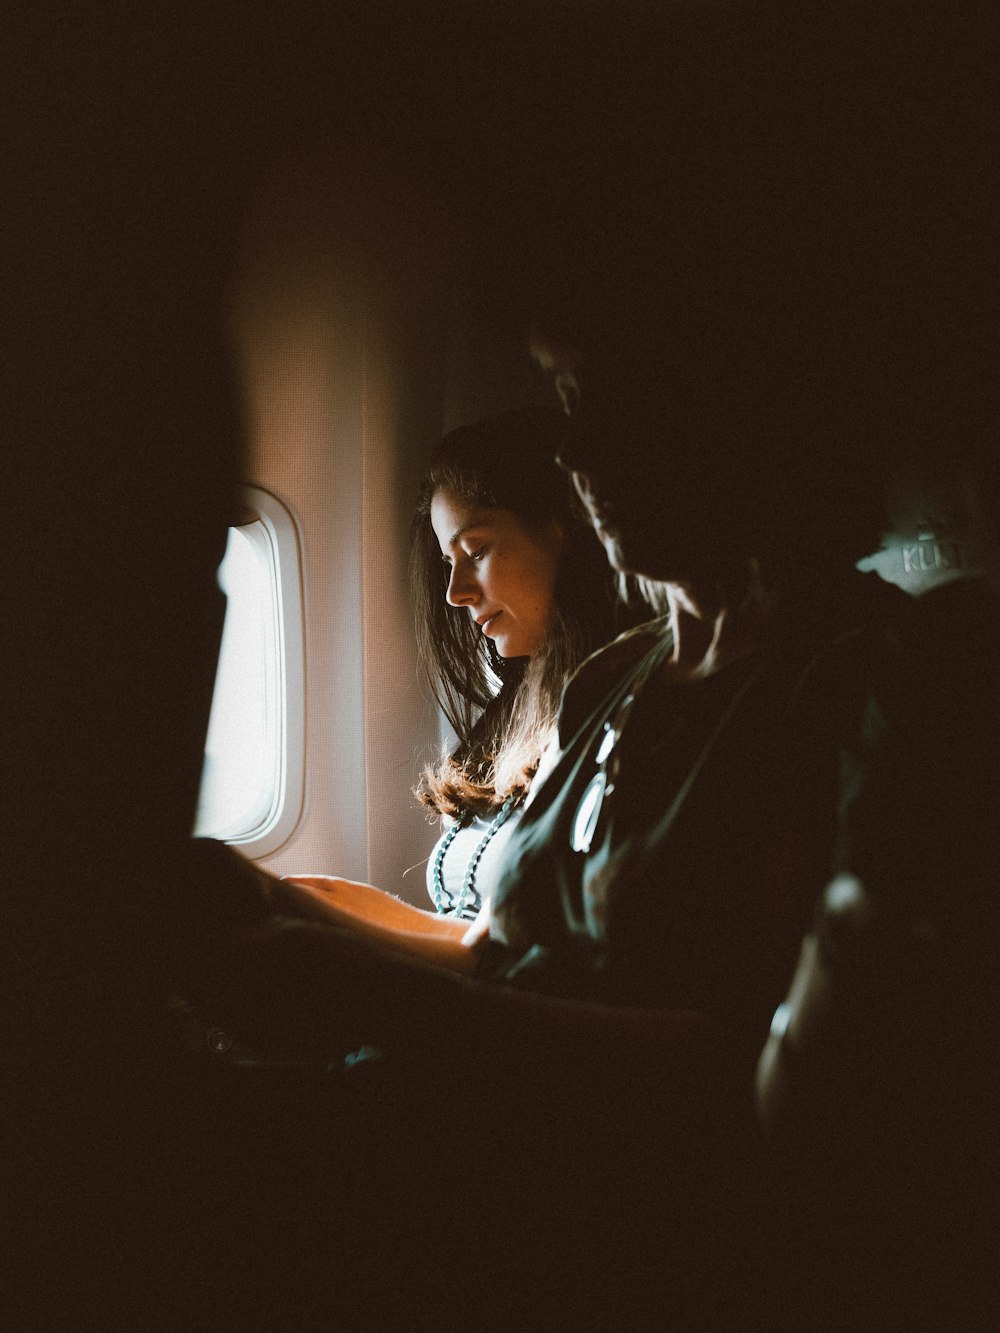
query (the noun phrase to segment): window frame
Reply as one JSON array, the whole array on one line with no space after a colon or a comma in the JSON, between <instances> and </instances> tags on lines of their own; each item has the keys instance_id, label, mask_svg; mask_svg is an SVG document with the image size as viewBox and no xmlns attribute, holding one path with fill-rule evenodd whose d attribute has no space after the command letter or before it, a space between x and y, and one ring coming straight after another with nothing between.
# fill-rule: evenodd
<instances>
[{"instance_id":1,"label":"window frame","mask_svg":"<svg viewBox=\"0 0 1000 1333\"><path fill-rule=\"evenodd\" d=\"M291 837L303 816L305 783L305 639L304 606L300 532L291 511L276 496L259 486L244 486L239 497L247 518L237 528L261 527L258 534L269 548L272 576L271 591L275 642L274 647L278 730L274 795L265 817L248 830L219 838L253 860L263 858L280 849Z\"/></svg>"}]
</instances>

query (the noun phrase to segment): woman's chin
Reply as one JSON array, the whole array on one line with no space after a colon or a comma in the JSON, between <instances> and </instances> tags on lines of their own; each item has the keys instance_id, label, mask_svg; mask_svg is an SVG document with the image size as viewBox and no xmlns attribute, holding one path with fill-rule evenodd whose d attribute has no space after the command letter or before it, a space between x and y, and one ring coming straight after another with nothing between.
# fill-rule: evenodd
<instances>
[{"instance_id":1,"label":"woman's chin","mask_svg":"<svg viewBox=\"0 0 1000 1333\"><path fill-rule=\"evenodd\" d=\"M505 660L512 660L531 656L538 644L526 644L523 639L518 639L517 635L501 635L493 639L494 647L499 657Z\"/></svg>"}]
</instances>

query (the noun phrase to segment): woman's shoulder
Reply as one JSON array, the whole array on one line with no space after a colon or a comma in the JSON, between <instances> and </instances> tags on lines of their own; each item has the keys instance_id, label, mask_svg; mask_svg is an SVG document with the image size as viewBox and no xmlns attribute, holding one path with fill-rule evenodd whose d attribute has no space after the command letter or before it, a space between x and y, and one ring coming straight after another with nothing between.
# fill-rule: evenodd
<instances>
[{"instance_id":1,"label":"woman's shoulder","mask_svg":"<svg viewBox=\"0 0 1000 1333\"><path fill-rule=\"evenodd\" d=\"M660 616L626 631L587 658L570 678L564 690L559 713L559 740L564 746L576 733L598 706L632 675L634 669L653 652L662 652L671 636L670 616Z\"/></svg>"}]
</instances>

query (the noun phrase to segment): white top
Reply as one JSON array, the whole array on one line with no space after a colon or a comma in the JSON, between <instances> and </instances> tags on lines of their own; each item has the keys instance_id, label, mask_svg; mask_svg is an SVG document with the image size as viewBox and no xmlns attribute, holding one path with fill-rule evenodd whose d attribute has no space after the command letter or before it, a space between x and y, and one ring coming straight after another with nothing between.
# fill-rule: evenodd
<instances>
[{"instance_id":1,"label":"white top","mask_svg":"<svg viewBox=\"0 0 1000 1333\"><path fill-rule=\"evenodd\" d=\"M495 818L477 817L455 834L445 853L441 867L441 874L446 900L457 906L470 862L486 836ZM523 805L511 812L504 823L489 840L477 865L474 878L474 892L467 901L463 916L471 919L477 914L483 900L492 900L511 837L523 813ZM433 849L427 864L427 889L433 903L434 867L439 851L453 824L450 822Z\"/></svg>"},{"instance_id":2,"label":"white top","mask_svg":"<svg viewBox=\"0 0 1000 1333\"><path fill-rule=\"evenodd\" d=\"M505 821L488 841L478 862L474 878L474 894L470 895L462 916L471 919L477 915L483 903L492 901L513 833L525 809L558 759L559 749L555 737L543 754L525 802L510 813ZM441 873L446 900L457 905L469 865L494 821L494 817L477 817L455 834L444 855ZM434 867L442 844L454 826L450 820L432 851L427 863L426 880L429 895L434 904Z\"/></svg>"}]
</instances>

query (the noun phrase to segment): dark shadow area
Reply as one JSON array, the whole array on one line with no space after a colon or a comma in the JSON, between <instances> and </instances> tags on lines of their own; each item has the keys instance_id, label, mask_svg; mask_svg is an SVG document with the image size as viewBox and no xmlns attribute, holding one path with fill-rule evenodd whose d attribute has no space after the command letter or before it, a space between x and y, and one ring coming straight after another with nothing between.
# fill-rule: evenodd
<instances>
[{"instance_id":1,"label":"dark shadow area","mask_svg":"<svg viewBox=\"0 0 1000 1333\"><path fill-rule=\"evenodd\" d=\"M14 1327L335 1327L708 1327L804 1324L810 1292L797 1282L785 1311L772 1222L754 1189L734 1189L733 1208L692 1215L684 1160L659 1149L692 1133L691 1110L662 1099L662 1081L612 1048L590 1065L548 1050L521 1066L515 1039L488 1033L468 1058L443 1035L440 1067L407 1067L396 1084L374 1068L343 1075L340 1049L282 1066L230 1070L173 1046L163 1005L177 983L228 954L219 939L269 917L267 883L190 835L224 606L214 579L241 478L241 393L232 368L225 317L247 219L275 174L324 149L371 171L355 189L419 265L420 237L386 202L392 186L427 199L454 228L454 256L474 274L474 296L512 341L532 320L575 341L588 367L617 385L607 431L709 433L732 456L726 484L738 493L762 456L781 481L772 503L823 544L830 496L854 493L859 534L884 510L885 458L942 471L985 530L995 532L991 165L995 68L971 18L837 12L791 24L784 6L644 5L340 6L323 15L94 12L73 22L39 16L19 40L6 92L14 126L1 215L9 281L4 330L5 464L13 521L3 560L8 599L4 798L5 1198ZM906 740L871 790L924 760L913 735L930 711L929 749L946 757L928 780L952 791L942 805L911 789L858 816L864 847L922 820L946 841L965 823L953 793L976 790L967 862L996 850L984 837L997 760L978 729L933 690L897 700ZM928 613L908 631L981 714L993 717L981 683L993 660L992 593L956 627ZM943 997L978 931L974 966L992 976L996 905L963 914L932 993ZM802 1180L823 1148L805 1137L776 1208L804 1208ZM938 1175L918 1208L961 1207ZM983 1106L982 1080L954 1069L960 1089ZM980 1027L966 1052L979 1069L990 1057ZM996 1019L986 985L959 993ZM849 1231L857 1198L848 1188L836 1225ZM588 1102L590 1119L567 1126L567 1109ZM929 1133L911 1169L940 1145ZM738 1142L735 1171L757 1158ZM884 1088L864 1114L885 1114Z\"/></svg>"}]
</instances>

